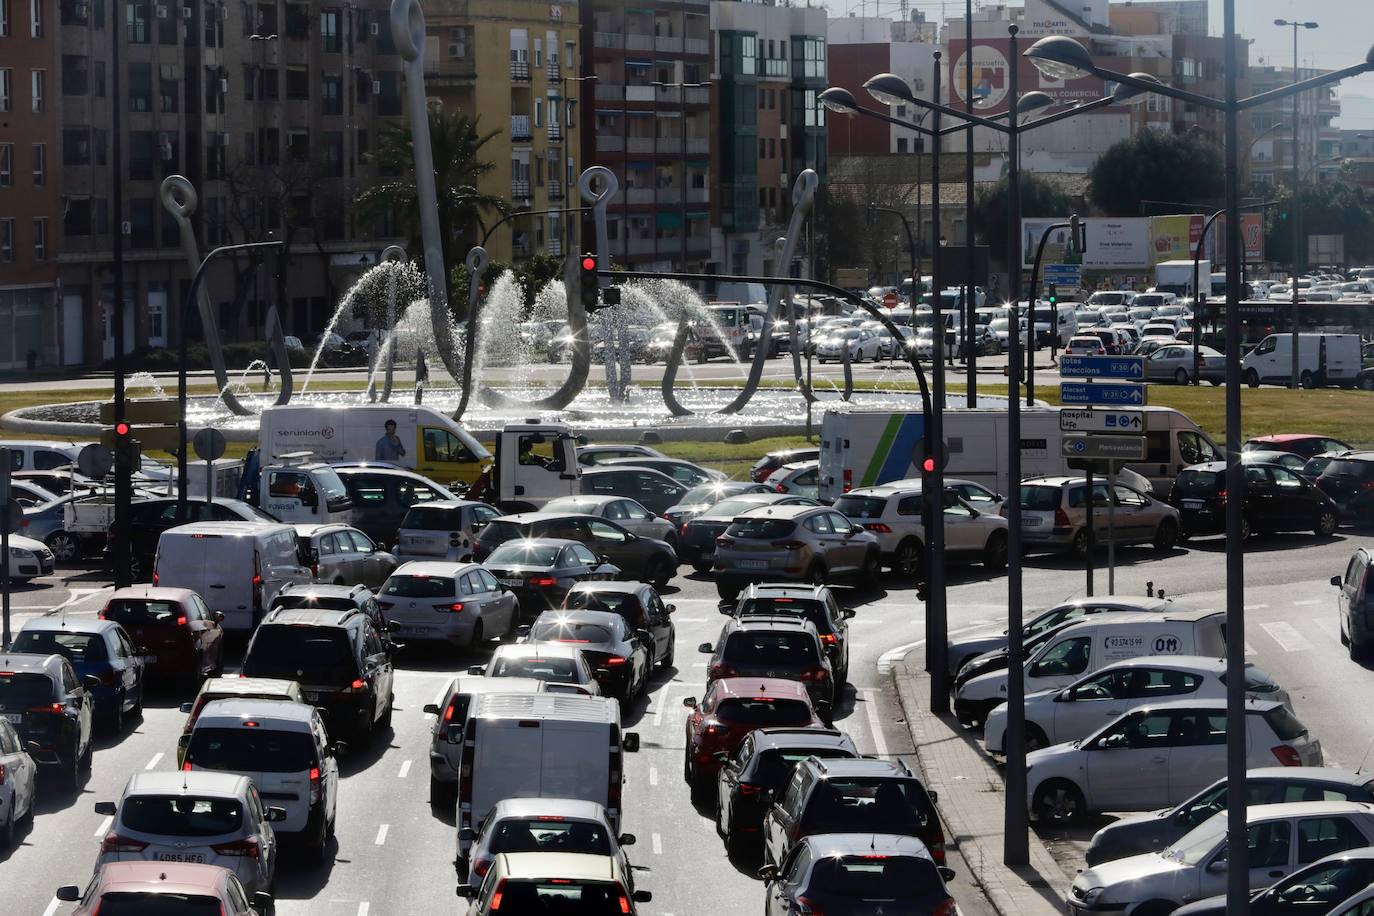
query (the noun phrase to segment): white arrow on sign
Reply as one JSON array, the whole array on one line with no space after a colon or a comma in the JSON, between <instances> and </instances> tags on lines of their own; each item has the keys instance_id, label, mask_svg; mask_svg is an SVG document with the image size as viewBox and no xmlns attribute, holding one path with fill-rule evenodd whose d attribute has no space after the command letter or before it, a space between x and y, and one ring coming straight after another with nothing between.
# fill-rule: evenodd
<instances>
[{"instance_id":1,"label":"white arrow on sign","mask_svg":"<svg viewBox=\"0 0 1374 916\"><path fill-rule=\"evenodd\" d=\"M1144 435L1146 431L1146 422L1143 412L1139 410L1106 408L1084 409L1062 408L1059 415L1061 431L1068 432L1133 434Z\"/></svg>"}]
</instances>

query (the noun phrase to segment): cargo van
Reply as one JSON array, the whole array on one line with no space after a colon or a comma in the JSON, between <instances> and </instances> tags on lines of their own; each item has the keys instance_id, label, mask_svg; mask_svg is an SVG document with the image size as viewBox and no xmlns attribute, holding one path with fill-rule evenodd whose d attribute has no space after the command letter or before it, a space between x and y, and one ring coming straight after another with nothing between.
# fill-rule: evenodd
<instances>
[{"instance_id":1,"label":"cargo van","mask_svg":"<svg viewBox=\"0 0 1374 916\"><path fill-rule=\"evenodd\" d=\"M444 413L428 407L412 405L358 404L350 405L296 405L268 406L261 412L260 442L264 466L273 458L293 452L310 452L316 460L328 462L377 460L377 443L385 433L385 423L393 420L404 453L390 461L397 466L415 470L445 484L460 480L472 483L492 456L466 429Z\"/></svg>"},{"instance_id":2,"label":"cargo van","mask_svg":"<svg viewBox=\"0 0 1374 916\"><path fill-rule=\"evenodd\" d=\"M457 788L465 726L474 698L484 694L501 693L507 694L538 693L545 691L546 682L536 678L509 677L489 678L482 676L465 676L452 679L436 702L423 706L424 713L435 717L429 754L430 764L430 804L447 804L451 808Z\"/></svg>"},{"instance_id":3,"label":"cargo van","mask_svg":"<svg viewBox=\"0 0 1374 916\"><path fill-rule=\"evenodd\" d=\"M1176 607L1165 613L1119 613L1097 616L1066 627L1044 643L1025 663L1025 693L1066 686L1083 676L1117 661L1151 655L1226 656L1224 611L1200 611ZM1006 701L1007 673L1003 669L969 679L956 692L955 711L961 722L982 724L990 710Z\"/></svg>"},{"instance_id":4,"label":"cargo van","mask_svg":"<svg viewBox=\"0 0 1374 916\"><path fill-rule=\"evenodd\" d=\"M822 419L819 467L819 499L827 503L854 488L880 485L896 480L919 478L921 473L916 464L925 428L922 413L856 409L841 405L827 409ZM1013 491L1007 476L1007 409L1002 406L944 411L944 435L949 452L945 475L974 481L1004 495ZM1161 498L1167 494L1176 475L1189 465L1223 458L1223 452L1186 415L1167 407L1143 407L1146 445L1145 461L1125 463L1125 468L1144 477ZM1021 408L1021 477L1075 474L1063 452L1060 412L1062 407Z\"/></svg>"},{"instance_id":5,"label":"cargo van","mask_svg":"<svg viewBox=\"0 0 1374 916\"><path fill-rule=\"evenodd\" d=\"M1298 344L1299 382L1305 388L1331 385L1345 387L1353 386L1362 368L1361 337L1357 334L1300 333ZM1268 335L1241 360L1242 377L1251 388L1264 382L1290 383L1292 375L1292 334L1285 333Z\"/></svg>"},{"instance_id":6,"label":"cargo van","mask_svg":"<svg viewBox=\"0 0 1374 916\"><path fill-rule=\"evenodd\" d=\"M153 585L187 588L202 596L212 611L224 613L223 629L249 632L254 629L280 590L288 584L306 584L312 582L311 570L300 562L295 529L292 525L262 522L204 522L173 527L160 535L154 561Z\"/></svg>"},{"instance_id":7,"label":"cargo van","mask_svg":"<svg viewBox=\"0 0 1374 916\"><path fill-rule=\"evenodd\" d=\"M474 696L465 722L459 780L457 821L460 855L465 856L482 822L497 802L506 798L555 797L593 801L603 805L616 832L620 830L624 773L623 753L639 750L639 734L621 731L618 703L608 698L555 693L489 694Z\"/></svg>"}]
</instances>

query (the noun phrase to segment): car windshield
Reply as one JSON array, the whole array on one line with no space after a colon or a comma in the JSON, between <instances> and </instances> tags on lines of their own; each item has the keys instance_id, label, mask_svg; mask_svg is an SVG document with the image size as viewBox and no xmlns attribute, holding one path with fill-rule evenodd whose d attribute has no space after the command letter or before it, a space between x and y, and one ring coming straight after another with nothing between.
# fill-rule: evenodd
<instances>
[{"instance_id":1,"label":"car windshield","mask_svg":"<svg viewBox=\"0 0 1374 916\"><path fill-rule=\"evenodd\" d=\"M552 567L556 565L559 549L558 545L534 544L522 541L510 541L494 549L487 559L487 565L493 567L503 565L541 567Z\"/></svg>"},{"instance_id":2,"label":"car windshield","mask_svg":"<svg viewBox=\"0 0 1374 916\"><path fill-rule=\"evenodd\" d=\"M576 853L607 856L612 854L610 837L604 825L596 821L576 820L555 816L542 816L535 818L504 818L494 828L489 851L494 854L531 852Z\"/></svg>"},{"instance_id":3,"label":"car windshield","mask_svg":"<svg viewBox=\"0 0 1374 916\"><path fill-rule=\"evenodd\" d=\"M806 619L814 625L819 633L830 633L832 629L824 602L815 599L779 597L744 598L736 615L740 617L759 616L788 616Z\"/></svg>"},{"instance_id":4,"label":"car windshield","mask_svg":"<svg viewBox=\"0 0 1374 916\"><path fill-rule=\"evenodd\" d=\"M1369 478L1374 479L1374 462L1342 459L1337 458L1332 460L1322 472L1321 477L1347 476L1359 478Z\"/></svg>"},{"instance_id":5,"label":"car windshield","mask_svg":"<svg viewBox=\"0 0 1374 916\"><path fill-rule=\"evenodd\" d=\"M637 619L640 611L640 603L637 595L621 592L586 590L576 590L568 594L565 600L565 607L605 611L619 614L628 619Z\"/></svg>"},{"instance_id":6,"label":"car windshield","mask_svg":"<svg viewBox=\"0 0 1374 916\"><path fill-rule=\"evenodd\" d=\"M55 653L62 655L74 663L107 661L108 657L103 637L99 634L74 632L37 630L20 632L13 640L13 651L45 655Z\"/></svg>"},{"instance_id":7,"label":"car windshield","mask_svg":"<svg viewBox=\"0 0 1374 916\"><path fill-rule=\"evenodd\" d=\"M836 510L851 519L875 519L881 517L887 502L886 498L851 494L845 494L836 499L833 505Z\"/></svg>"},{"instance_id":8,"label":"car windshield","mask_svg":"<svg viewBox=\"0 0 1374 916\"><path fill-rule=\"evenodd\" d=\"M182 614L180 606L174 602L137 599L119 599L110 602L103 611L101 616L105 619L117 622L126 628L156 624L176 625Z\"/></svg>"},{"instance_id":9,"label":"car windshield","mask_svg":"<svg viewBox=\"0 0 1374 916\"><path fill-rule=\"evenodd\" d=\"M749 500L739 499L724 499L714 505L699 517L706 518L731 518L740 513L756 507L758 503ZM682 504L689 502L685 497Z\"/></svg>"},{"instance_id":10,"label":"car windshield","mask_svg":"<svg viewBox=\"0 0 1374 916\"><path fill-rule=\"evenodd\" d=\"M98 902L99 916L220 916L223 912L219 898L199 894L124 892L108 892L101 895Z\"/></svg>"},{"instance_id":11,"label":"car windshield","mask_svg":"<svg viewBox=\"0 0 1374 916\"><path fill-rule=\"evenodd\" d=\"M576 664L574 660L566 657L528 656L524 657L504 657L496 659L491 673L492 677L528 677L554 683L576 684L580 683Z\"/></svg>"},{"instance_id":12,"label":"car windshield","mask_svg":"<svg viewBox=\"0 0 1374 916\"><path fill-rule=\"evenodd\" d=\"M942 889L942 883L933 861L921 858L867 854L841 857L830 856L816 860L806 887L807 895L866 901L917 901Z\"/></svg>"},{"instance_id":13,"label":"car windshield","mask_svg":"<svg viewBox=\"0 0 1374 916\"><path fill-rule=\"evenodd\" d=\"M311 469L311 473L328 502L347 498L347 489L342 480L332 468L327 466L317 466Z\"/></svg>"},{"instance_id":14,"label":"car windshield","mask_svg":"<svg viewBox=\"0 0 1374 916\"><path fill-rule=\"evenodd\" d=\"M382 590L381 595L392 597L434 598L451 597L456 593L455 581L452 577L415 574L393 574L387 580Z\"/></svg>"},{"instance_id":15,"label":"car windshield","mask_svg":"<svg viewBox=\"0 0 1374 916\"><path fill-rule=\"evenodd\" d=\"M1061 488L1050 486L1022 485L1020 489L1021 509L1031 511L1053 511L1060 506L1061 494Z\"/></svg>"},{"instance_id":16,"label":"car windshield","mask_svg":"<svg viewBox=\"0 0 1374 916\"><path fill-rule=\"evenodd\" d=\"M250 677L281 678L314 685L331 686L348 684L358 676L358 666L353 656L347 632L342 628L305 626L286 624L269 624L258 627L243 663L243 675Z\"/></svg>"},{"instance_id":17,"label":"car windshield","mask_svg":"<svg viewBox=\"0 0 1374 916\"><path fill-rule=\"evenodd\" d=\"M53 681L45 675L36 673L0 673L0 708L14 710L53 703Z\"/></svg>"},{"instance_id":18,"label":"car windshield","mask_svg":"<svg viewBox=\"0 0 1374 916\"><path fill-rule=\"evenodd\" d=\"M593 643L598 644L612 642L615 637L605 625L552 619L536 622L531 630L531 639L535 641L549 641L571 643Z\"/></svg>"},{"instance_id":19,"label":"car windshield","mask_svg":"<svg viewBox=\"0 0 1374 916\"><path fill-rule=\"evenodd\" d=\"M198 798L179 795L175 796L132 796L125 799L121 807L121 826L131 831L162 836L202 837L224 835L240 830L243 817L243 806L237 798Z\"/></svg>"},{"instance_id":20,"label":"car windshield","mask_svg":"<svg viewBox=\"0 0 1374 916\"><path fill-rule=\"evenodd\" d=\"M1195 828L1161 854L1183 864L1193 866L1199 865L1216 847L1226 833L1227 816L1224 812L1213 816Z\"/></svg>"},{"instance_id":21,"label":"car windshield","mask_svg":"<svg viewBox=\"0 0 1374 916\"><path fill-rule=\"evenodd\" d=\"M786 537L792 533L795 528L795 523L789 520L766 518L738 518L728 528L726 532L727 536L750 539L772 540Z\"/></svg>"},{"instance_id":22,"label":"car windshield","mask_svg":"<svg viewBox=\"0 0 1374 916\"><path fill-rule=\"evenodd\" d=\"M430 531L459 531L461 511L453 508L416 506L409 509L400 527L406 529Z\"/></svg>"},{"instance_id":23,"label":"car windshield","mask_svg":"<svg viewBox=\"0 0 1374 916\"><path fill-rule=\"evenodd\" d=\"M931 813L928 800L920 786L909 780L869 777L838 777L819 782L804 816L809 833L877 832L912 835L925 826Z\"/></svg>"},{"instance_id":24,"label":"car windshield","mask_svg":"<svg viewBox=\"0 0 1374 916\"><path fill-rule=\"evenodd\" d=\"M185 759L194 769L241 772L303 773L319 765L311 733L247 726L248 719L243 726L234 728L198 727L193 731Z\"/></svg>"},{"instance_id":25,"label":"car windshield","mask_svg":"<svg viewBox=\"0 0 1374 916\"><path fill-rule=\"evenodd\" d=\"M762 697L752 698L727 698L717 705L715 716L724 722L746 724L755 727L788 726L804 726L811 723L812 715L807 704L799 700Z\"/></svg>"},{"instance_id":26,"label":"car windshield","mask_svg":"<svg viewBox=\"0 0 1374 916\"><path fill-rule=\"evenodd\" d=\"M577 879L548 879L544 881L506 879L502 884L501 898L502 902L501 911L534 916L538 914L558 914L562 916L621 916L629 910L622 908L621 901L624 897L618 885L604 882L590 882Z\"/></svg>"},{"instance_id":27,"label":"car windshield","mask_svg":"<svg viewBox=\"0 0 1374 916\"><path fill-rule=\"evenodd\" d=\"M831 746L818 748L789 748L785 750L765 750L758 755L750 780L753 784L782 788L791 776L796 764L812 756L823 759L850 758L854 755L841 748Z\"/></svg>"},{"instance_id":28,"label":"car windshield","mask_svg":"<svg viewBox=\"0 0 1374 916\"><path fill-rule=\"evenodd\" d=\"M814 666L818 663L815 638L806 632L778 632L758 630L747 630L734 633L728 638L723 655L723 661L728 665L743 665L777 667L793 667Z\"/></svg>"},{"instance_id":29,"label":"car windshield","mask_svg":"<svg viewBox=\"0 0 1374 916\"><path fill-rule=\"evenodd\" d=\"M1284 706L1278 706L1263 713L1263 717L1273 730L1276 736L1282 741L1292 741L1307 735L1308 731L1304 725Z\"/></svg>"},{"instance_id":30,"label":"car windshield","mask_svg":"<svg viewBox=\"0 0 1374 916\"><path fill-rule=\"evenodd\" d=\"M1222 476L1221 472L1193 469L1184 469L1177 477L1174 485L1176 490L1181 493L1213 493L1218 489Z\"/></svg>"}]
</instances>

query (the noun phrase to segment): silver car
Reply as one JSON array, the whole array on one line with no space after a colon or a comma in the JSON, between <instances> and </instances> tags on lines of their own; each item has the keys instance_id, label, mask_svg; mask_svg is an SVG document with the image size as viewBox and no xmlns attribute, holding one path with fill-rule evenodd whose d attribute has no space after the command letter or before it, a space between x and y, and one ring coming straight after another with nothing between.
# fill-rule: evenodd
<instances>
[{"instance_id":1,"label":"silver car","mask_svg":"<svg viewBox=\"0 0 1374 916\"><path fill-rule=\"evenodd\" d=\"M1020 487L1023 544L1026 550L1067 550L1082 556L1088 552L1086 482L1080 477L1049 476L1024 480ZM1170 551L1178 541L1180 526L1178 510L1131 487L1116 483L1109 494L1107 482L1093 483L1093 532L1097 545L1107 545L1109 536L1109 507L1111 519L1110 537L1119 545L1149 542L1159 551Z\"/></svg>"},{"instance_id":2,"label":"silver car","mask_svg":"<svg viewBox=\"0 0 1374 916\"><path fill-rule=\"evenodd\" d=\"M1188 384L1195 376L1195 348L1190 344L1167 343L1148 355L1146 366L1146 379L1156 381L1171 381L1181 384ZM1196 348L1198 361L1196 368L1197 377L1218 386L1225 378L1225 356L1211 347L1201 346Z\"/></svg>"},{"instance_id":3,"label":"silver car","mask_svg":"<svg viewBox=\"0 0 1374 916\"><path fill-rule=\"evenodd\" d=\"M312 524L295 524L298 545L303 559L308 561L314 581L342 585L361 584L374 589L382 583L398 565L397 559L390 553L382 549L361 531L344 524Z\"/></svg>"},{"instance_id":4,"label":"silver car","mask_svg":"<svg viewBox=\"0 0 1374 916\"><path fill-rule=\"evenodd\" d=\"M507 853L548 852L614 856L620 860L622 872L633 886L633 872L622 847L634 845L635 837L630 834L617 835L610 822L604 807L596 802L562 798L506 798L495 805L482 823L476 836L467 838L472 844L465 858L461 853L455 861L459 879L478 884L486 875L496 856Z\"/></svg>"},{"instance_id":5,"label":"silver car","mask_svg":"<svg viewBox=\"0 0 1374 916\"><path fill-rule=\"evenodd\" d=\"M497 582L490 572L475 563L410 562L401 566L386 580L378 594L379 603L390 624L389 634L400 642L445 642L458 646L473 646L490 639L507 635L515 629L517 608L515 596Z\"/></svg>"},{"instance_id":6,"label":"silver car","mask_svg":"<svg viewBox=\"0 0 1374 916\"><path fill-rule=\"evenodd\" d=\"M502 514L489 504L468 500L439 500L415 505L408 509L400 525L393 552L399 562L403 563L413 560L445 560L451 562L462 562L470 559L480 530L492 519Z\"/></svg>"},{"instance_id":7,"label":"silver car","mask_svg":"<svg viewBox=\"0 0 1374 916\"><path fill-rule=\"evenodd\" d=\"M880 561L879 538L828 506L778 506L760 507L740 514L717 540L712 572L721 598L733 600L747 583L761 581L804 581L825 585L836 576L851 575L864 586L876 579Z\"/></svg>"},{"instance_id":8,"label":"silver car","mask_svg":"<svg viewBox=\"0 0 1374 916\"><path fill-rule=\"evenodd\" d=\"M671 521L652 513L636 500L628 497L585 495L574 495L554 499L545 504L543 512L574 512L611 520L635 535L664 541L670 544L676 552L678 545L678 531Z\"/></svg>"}]
</instances>

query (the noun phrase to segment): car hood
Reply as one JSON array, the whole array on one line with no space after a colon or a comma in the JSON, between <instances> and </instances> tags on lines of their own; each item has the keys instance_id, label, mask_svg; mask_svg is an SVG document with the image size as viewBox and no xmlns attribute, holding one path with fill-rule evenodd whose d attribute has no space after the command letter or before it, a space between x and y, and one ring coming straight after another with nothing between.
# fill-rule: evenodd
<instances>
[{"instance_id":1,"label":"car hood","mask_svg":"<svg viewBox=\"0 0 1374 916\"><path fill-rule=\"evenodd\" d=\"M1175 883L1192 871L1191 867L1157 853L1146 853L1101 864L1081 872L1073 882L1073 896L1080 899L1079 894L1095 887L1105 888L1099 902L1127 902L1141 899L1142 894L1150 896L1161 893L1162 889ZM1172 894L1165 894L1174 899L1179 898ZM1149 887L1149 892L1143 891L1142 887Z\"/></svg>"},{"instance_id":2,"label":"car hood","mask_svg":"<svg viewBox=\"0 0 1374 916\"><path fill-rule=\"evenodd\" d=\"M1050 764L1058 764L1080 753L1079 740L1058 744L1029 753L1026 758L1026 765L1029 770L1036 766Z\"/></svg>"}]
</instances>

